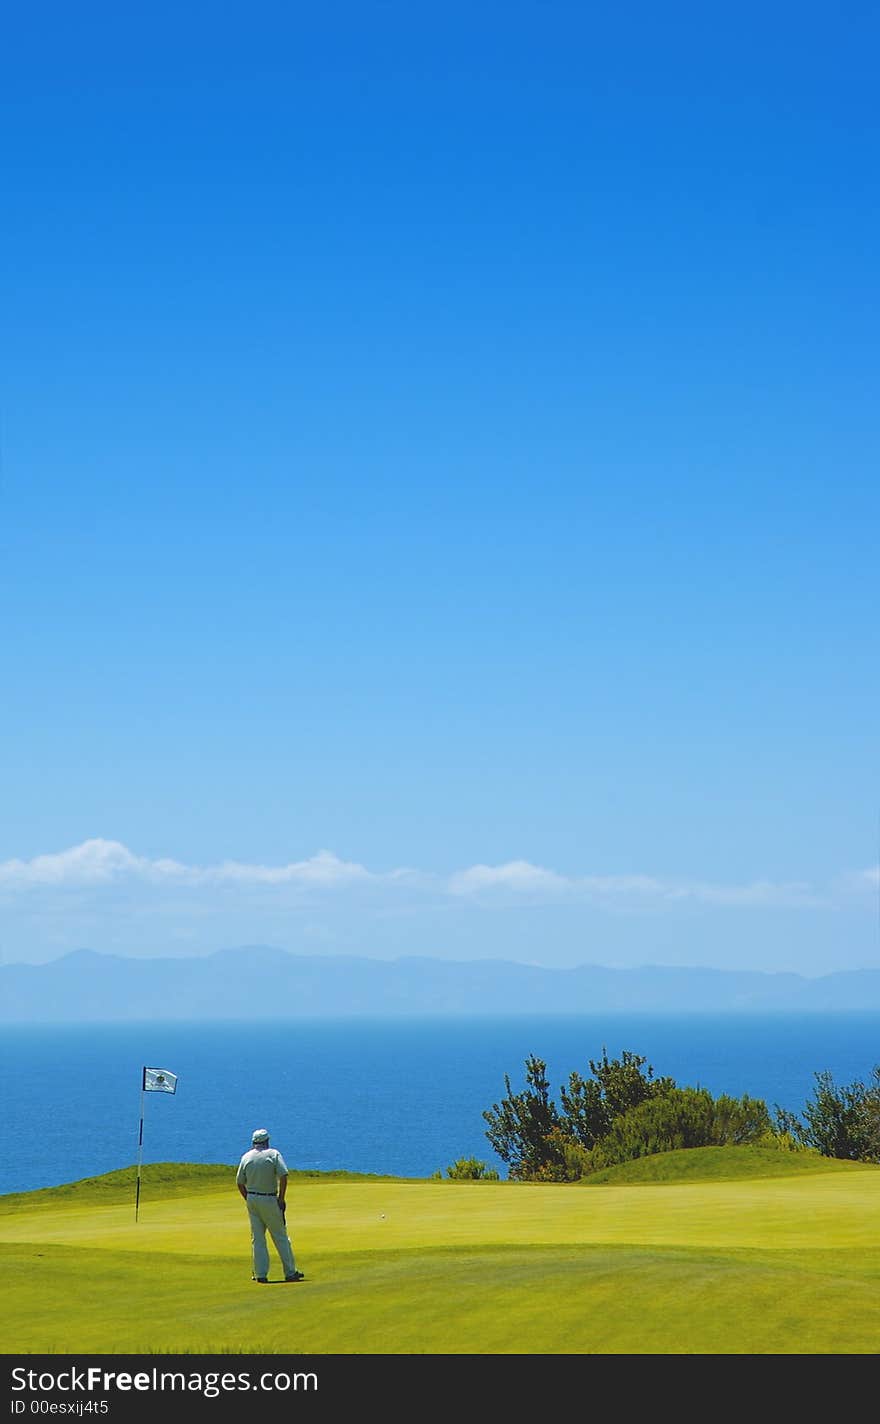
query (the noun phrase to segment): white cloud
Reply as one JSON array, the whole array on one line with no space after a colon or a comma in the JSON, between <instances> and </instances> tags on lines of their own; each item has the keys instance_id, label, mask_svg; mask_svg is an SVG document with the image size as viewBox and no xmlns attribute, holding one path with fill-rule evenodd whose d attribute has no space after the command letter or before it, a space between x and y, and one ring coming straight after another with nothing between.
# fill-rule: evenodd
<instances>
[{"instance_id":1,"label":"white cloud","mask_svg":"<svg viewBox=\"0 0 880 1424\"><path fill-rule=\"evenodd\" d=\"M880 867L873 867L849 872L839 877L838 884L843 891L850 895L864 896L865 892L876 895L880 885Z\"/></svg>"},{"instance_id":2,"label":"white cloud","mask_svg":"<svg viewBox=\"0 0 880 1424\"><path fill-rule=\"evenodd\" d=\"M568 877L521 860L496 866L478 865L451 876L448 889L455 896L473 896L506 890L525 895L576 897L597 904L644 906L652 903L660 905L686 901L731 906L817 905L824 902L805 882L774 882L763 880L743 885L729 885L660 878L641 875Z\"/></svg>"},{"instance_id":3,"label":"white cloud","mask_svg":"<svg viewBox=\"0 0 880 1424\"><path fill-rule=\"evenodd\" d=\"M148 881L155 884L196 885L210 883L249 884L274 884L293 883L329 886L355 881L368 881L376 878L361 865L343 861L329 851L322 850L308 860L273 866L227 861L214 866L187 865L168 858L152 859L134 854L120 842L96 838L64 851L35 857L28 861L13 859L0 863L0 886L23 888L38 886L86 887L130 880Z\"/></svg>"},{"instance_id":4,"label":"white cloud","mask_svg":"<svg viewBox=\"0 0 880 1424\"><path fill-rule=\"evenodd\" d=\"M149 873L150 862L134 855L120 842L99 839L92 839L59 853L41 855L26 861L15 859L0 863L0 885L17 886L85 886L106 883L125 875ZM154 862L155 865L171 867L175 862Z\"/></svg>"},{"instance_id":5,"label":"white cloud","mask_svg":"<svg viewBox=\"0 0 880 1424\"><path fill-rule=\"evenodd\" d=\"M721 885L696 882L677 885L672 883L663 890L667 899L692 900L713 905L770 907L777 906L801 907L827 904L826 898L818 894L805 882L774 882L761 880L742 885Z\"/></svg>"},{"instance_id":6,"label":"white cloud","mask_svg":"<svg viewBox=\"0 0 880 1424\"><path fill-rule=\"evenodd\" d=\"M377 878L358 863L343 861L330 851L323 849L310 859L273 867L228 861L200 872L200 878L218 881L259 884L297 884L324 886L332 886L346 883L371 881Z\"/></svg>"},{"instance_id":7,"label":"white cloud","mask_svg":"<svg viewBox=\"0 0 880 1424\"><path fill-rule=\"evenodd\" d=\"M0 887L8 894L35 888L97 890L104 886L141 884L185 890L189 887L265 888L288 887L327 895L361 887L383 889L396 898L438 892L460 902L477 900L485 905L523 900L582 902L614 909L662 909L685 903L746 908L825 906L833 901L805 882L761 879L738 885L634 874L572 877L522 859L491 865L480 862L443 878L434 873L405 867L376 873L325 848L306 859L273 866L228 859L213 865L186 864L170 858L153 858L137 855L119 841L95 837L63 851L0 863ZM878 871L874 867L837 878L838 898L856 890L878 887Z\"/></svg>"},{"instance_id":8,"label":"white cloud","mask_svg":"<svg viewBox=\"0 0 880 1424\"><path fill-rule=\"evenodd\" d=\"M871 887L877 888L880 884L880 867L873 867L857 873L860 880Z\"/></svg>"},{"instance_id":9,"label":"white cloud","mask_svg":"<svg viewBox=\"0 0 880 1424\"><path fill-rule=\"evenodd\" d=\"M530 892L565 892L572 883L556 873L520 860L497 866L479 864L452 875L448 883L449 891L455 895L465 895L498 887Z\"/></svg>"}]
</instances>

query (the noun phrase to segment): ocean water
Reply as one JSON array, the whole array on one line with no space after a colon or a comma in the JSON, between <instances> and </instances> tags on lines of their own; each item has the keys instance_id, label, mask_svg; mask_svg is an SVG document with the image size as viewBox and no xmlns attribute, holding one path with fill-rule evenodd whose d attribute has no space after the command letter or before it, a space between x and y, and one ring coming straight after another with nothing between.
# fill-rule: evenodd
<instances>
[{"instance_id":1,"label":"ocean water","mask_svg":"<svg viewBox=\"0 0 880 1424\"><path fill-rule=\"evenodd\" d=\"M420 1178L445 1169L460 1156L475 1156L506 1175L486 1140L482 1112L504 1097L507 1074L515 1091L524 1086L524 1061L531 1053L545 1059L554 1094L574 1068L586 1075L590 1060L628 1050L645 1056L657 1075L739 1097L745 1093L800 1114L815 1088L815 1073L829 1071L838 1085L868 1078L880 1058L880 1013L830 1015L602 1016L195 1023L4 1027L0 1041L0 1194L38 1189L108 1172L136 1163L142 1105L144 1184L150 1162L237 1163L255 1127L266 1126L292 1169L339 1170ZM141 1093L142 1066L166 1068L179 1075L177 1094Z\"/></svg>"}]
</instances>

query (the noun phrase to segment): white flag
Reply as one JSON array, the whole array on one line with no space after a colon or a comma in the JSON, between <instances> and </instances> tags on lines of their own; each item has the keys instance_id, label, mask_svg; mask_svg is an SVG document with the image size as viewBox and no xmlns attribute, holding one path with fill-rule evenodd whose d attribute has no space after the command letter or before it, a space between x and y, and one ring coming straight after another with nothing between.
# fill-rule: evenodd
<instances>
[{"instance_id":1,"label":"white flag","mask_svg":"<svg viewBox=\"0 0 880 1424\"><path fill-rule=\"evenodd\" d=\"M177 1085L177 1075L163 1069L145 1067L143 1075L143 1091L157 1091L175 1094Z\"/></svg>"}]
</instances>

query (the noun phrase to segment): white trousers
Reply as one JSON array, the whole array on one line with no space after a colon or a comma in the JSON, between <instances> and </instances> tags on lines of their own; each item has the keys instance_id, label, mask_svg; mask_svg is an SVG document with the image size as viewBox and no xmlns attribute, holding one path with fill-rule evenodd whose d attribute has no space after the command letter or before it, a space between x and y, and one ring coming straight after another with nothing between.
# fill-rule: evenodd
<instances>
[{"instance_id":1,"label":"white trousers","mask_svg":"<svg viewBox=\"0 0 880 1424\"><path fill-rule=\"evenodd\" d=\"M247 1206L251 1231L253 1269L254 1277L267 1277L269 1269L269 1254L266 1239L268 1230L287 1276L293 1274L296 1268L292 1247L276 1196L264 1196L249 1194L247 1198Z\"/></svg>"}]
</instances>

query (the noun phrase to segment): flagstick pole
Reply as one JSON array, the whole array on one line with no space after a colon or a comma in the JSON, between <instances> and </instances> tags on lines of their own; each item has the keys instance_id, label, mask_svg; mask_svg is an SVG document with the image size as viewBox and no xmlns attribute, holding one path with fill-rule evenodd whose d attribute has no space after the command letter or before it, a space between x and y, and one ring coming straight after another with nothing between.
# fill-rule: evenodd
<instances>
[{"instance_id":1,"label":"flagstick pole","mask_svg":"<svg viewBox=\"0 0 880 1424\"><path fill-rule=\"evenodd\" d=\"M143 1145L144 1107L145 1095L145 1084L146 1066L142 1072L142 1083L140 1099L140 1115L137 1172L135 1221L139 1220L138 1215L141 1179L141 1172Z\"/></svg>"}]
</instances>

